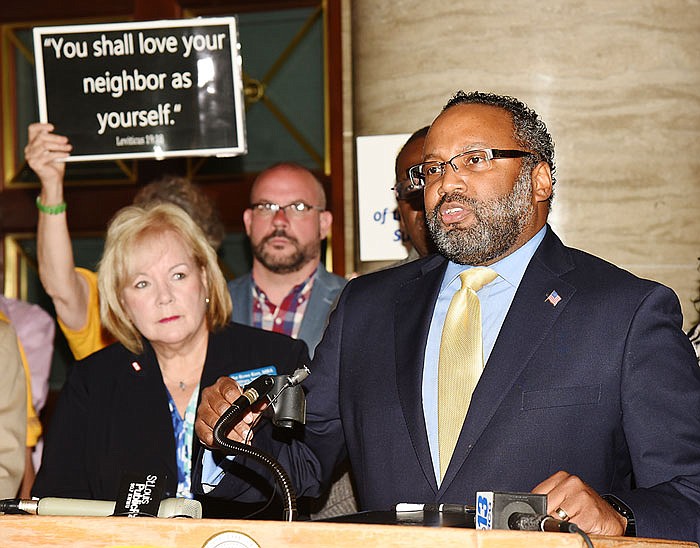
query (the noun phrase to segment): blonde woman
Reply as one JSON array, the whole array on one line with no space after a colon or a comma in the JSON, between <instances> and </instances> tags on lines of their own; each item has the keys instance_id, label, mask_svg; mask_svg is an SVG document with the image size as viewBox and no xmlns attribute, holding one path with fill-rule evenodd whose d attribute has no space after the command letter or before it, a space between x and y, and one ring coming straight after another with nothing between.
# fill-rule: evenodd
<instances>
[{"instance_id":1,"label":"blonde woman","mask_svg":"<svg viewBox=\"0 0 700 548\"><path fill-rule=\"evenodd\" d=\"M35 496L55 496L115 500L123 472L143 472L167 475L166 497L191 497L191 472L198 445L192 427L201 389L223 374L249 378L260 372L271 374L289 373L308 360L305 344L287 337L229 322L232 303L214 251L201 230L183 210L169 203L145 207L129 206L118 212L110 224L98 273L102 322L119 341L77 363L66 382L47 436L44 459L33 490Z\"/></svg>"}]
</instances>

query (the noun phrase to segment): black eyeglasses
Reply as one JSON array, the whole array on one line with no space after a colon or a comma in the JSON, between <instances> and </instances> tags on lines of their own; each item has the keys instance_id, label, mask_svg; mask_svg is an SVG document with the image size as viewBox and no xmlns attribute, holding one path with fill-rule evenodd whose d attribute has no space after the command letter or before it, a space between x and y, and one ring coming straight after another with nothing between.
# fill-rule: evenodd
<instances>
[{"instance_id":1,"label":"black eyeglasses","mask_svg":"<svg viewBox=\"0 0 700 548\"><path fill-rule=\"evenodd\" d=\"M283 206L277 203L263 202L251 204L250 209L256 214L267 217L272 217L279 211L283 211L288 217L297 218L304 217L314 210L319 211L324 211L325 209L319 206L311 205L301 201L297 201Z\"/></svg>"},{"instance_id":2,"label":"black eyeglasses","mask_svg":"<svg viewBox=\"0 0 700 548\"><path fill-rule=\"evenodd\" d=\"M482 149L477 149L461 153L444 162L432 161L411 166L408 171L411 182L417 189L435 183L444 176L446 167L449 164L455 173L461 174L465 172L478 173L490 170L492 166L492 160L504 158L519 158L533 155L533 153L520 150Z\"/></svg>"}]
</instances>

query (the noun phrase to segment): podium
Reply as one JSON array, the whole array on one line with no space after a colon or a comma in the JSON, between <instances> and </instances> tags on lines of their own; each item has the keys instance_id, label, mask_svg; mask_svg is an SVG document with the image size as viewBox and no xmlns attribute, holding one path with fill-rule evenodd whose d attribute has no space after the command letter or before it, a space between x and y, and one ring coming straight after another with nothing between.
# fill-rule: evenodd
<instances>
[{"instance_id":1,"label":"podium","mask_svg":"<svg viewBox=\"0 0 700 548\"><path fill-rule=\"evenodd\" d=\"M65 517L0 515L0 545L4 548L60 547L81 548L190 548L321 547L348 548L365 547L458 546L468 548L585 548L582 537L573 534L509 531L499 530L487 531L450 527L432 527L321 522L289 522L234 520L134 518L120 517ZM630 547L667 548L698 548L696 543L636 538L591 536L595 548L625 548Z\"/></svg>"}]
</instances>

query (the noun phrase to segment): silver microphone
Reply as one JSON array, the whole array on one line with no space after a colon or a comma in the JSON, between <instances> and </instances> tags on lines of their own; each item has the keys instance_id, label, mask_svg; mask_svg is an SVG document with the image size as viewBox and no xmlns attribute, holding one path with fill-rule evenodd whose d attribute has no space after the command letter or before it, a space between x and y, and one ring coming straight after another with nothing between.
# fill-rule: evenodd
<instances>
[{"instance_id":1,"label":"silver microphone","mask_svg":"<svg viewBox=\"0 0 700 548\"><path fill-rule=\"evenodd\" d=\"M37 500L17 499L12 499L0 501L0 512L11 514L27 514L53 516L84 516L105 517L114 515L116 505L115 501L94 500L51 497L45 497ZM202 510L201 503L195 499L177 498L168 498L160 502L157 518L185 517L196 518L202 518Z\"/></svg>"}]
</instances>

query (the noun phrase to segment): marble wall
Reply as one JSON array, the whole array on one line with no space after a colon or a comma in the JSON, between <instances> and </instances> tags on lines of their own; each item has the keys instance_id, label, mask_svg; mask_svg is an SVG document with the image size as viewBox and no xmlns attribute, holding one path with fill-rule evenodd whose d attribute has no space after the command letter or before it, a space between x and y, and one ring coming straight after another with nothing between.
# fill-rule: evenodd
<instances>
[{"instance_id":1,"label":"marble wall","mask_svg":"<svg viewBox=\"0 0 700 548\"><path fill-rule=\"evenodd\" d=\"M346 31L352 49L345 69L353 87L347 94L348 108L353 114L345 137L351 151L353 136L410 132L432 120L455 89L490 91L517 96L541 114L555 139L558 182L550 221L564 242L602 257L641 276L657 280L675 289L682 304L687 329L698 317L692 301L699 294L700 211L700 0L603 0L537 2L522 0L475 2L447 0L352 0L348 7ZM346 219L354 219L350 195Z\"/></svg>"}]
</instances>

